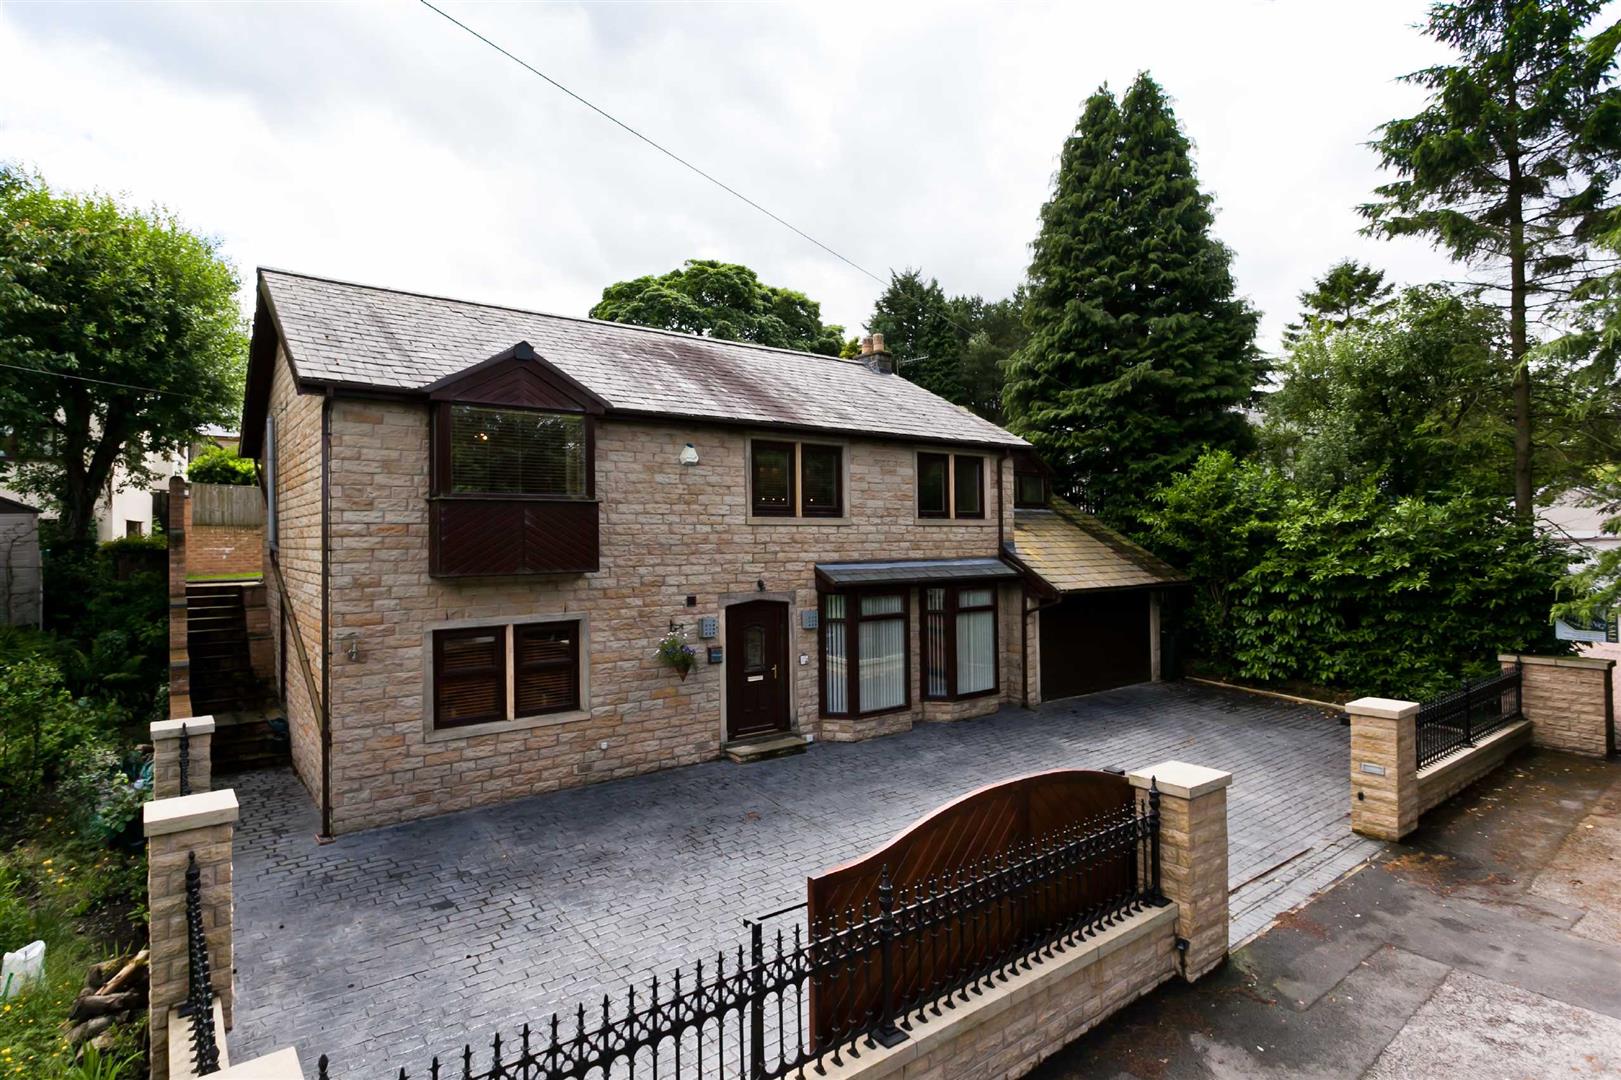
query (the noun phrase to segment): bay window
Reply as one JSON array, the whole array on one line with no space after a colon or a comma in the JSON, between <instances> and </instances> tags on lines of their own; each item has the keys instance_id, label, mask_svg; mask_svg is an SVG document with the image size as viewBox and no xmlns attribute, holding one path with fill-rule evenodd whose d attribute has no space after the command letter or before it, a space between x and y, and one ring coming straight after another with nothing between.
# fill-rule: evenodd
<instances>
[{"instance_id":1,"label":"bay window","mask_svg":"<svg viewBox=\"0 0 1621 1080\"><path fill-rule=\"evenodd\" d=\"M998 658L996 589L991 586L936 586L922 589L923 609L924 696L929 699L952 700L992 693L998 689Z\"/></svg>"},{"instance_id":2,"label":"bay window","mask_svg":"<svg viewBox=\"0 0 1621 1080\"><path fill-rule=\"evenodd\" d=\"M905 593L832 593L822 596L822 712L831 716L871 715L909 707L908 607Z\"/></svg>"}]
</instances>

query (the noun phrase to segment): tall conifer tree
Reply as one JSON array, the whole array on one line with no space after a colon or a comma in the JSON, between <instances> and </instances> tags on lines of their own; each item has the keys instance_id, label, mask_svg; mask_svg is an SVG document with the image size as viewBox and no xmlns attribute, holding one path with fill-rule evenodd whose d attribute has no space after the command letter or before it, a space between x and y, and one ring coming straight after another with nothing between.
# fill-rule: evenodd
<instances>
[{"instance_id":1,"label":"tall conifer tree","mask_svg":"<svg viewBox=\"0 0 1621 1080\"><path fill-rule=\"evenodd\" d=\"M1118 103L1105 87L1091 97L1063 151L1054 193L1042 211L1042 229L1034 245L1026 320L1031 339L1011 362L1005 400L1012 425L1041 451L1058 475L1061 490L1128 526L1151 492L1209 448L1243 449L1251 439L1247 422L1237 409L1251 399L1262 368L1253 342L1258 316L1234 291L1229 250L1211 236L1211 199L1200 191L1186 140L1160 87L1145 72Z\"/></svg>"}]
</instances>

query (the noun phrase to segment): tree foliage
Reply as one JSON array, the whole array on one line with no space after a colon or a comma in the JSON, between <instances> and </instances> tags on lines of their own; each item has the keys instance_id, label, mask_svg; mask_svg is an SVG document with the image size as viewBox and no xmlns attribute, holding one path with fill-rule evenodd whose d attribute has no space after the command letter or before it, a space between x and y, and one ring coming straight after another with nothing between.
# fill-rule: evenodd
<instances>
[{"instance_id":1,"label":"tree foliage","mask_svg":"<svg viewBox=\"0 0 1621 1080\"><path fill-rule=\"evenodd\" d=\"M1341 327L1325 322L1314 323L1279 364L1280 387L1267 397L1261 440L1271 459L1302 484L1324 492L1369 482L1390 498L1468 493L1505 497L1511 494L1512 430L1509 421L1513 370L1507 356L1506 329L1500 311L1451 290L1432 286L1409 289L1378 313L1359 315Z\"/></svg>"},{"instance_id":2,"label":"tree foliage","mask_svg":"<svg viewBox=\"0 0 1621 1080\"><path fill-rule=\"evenodd\" d=\"M884 335L886 346L894 356L899 374L935 393L997 423L1001 421L1004 367L1008 357L1024 342L1025 334L1021 318L1022 290L1005 300L987 301L978 296L948 297L935 279L925 279L919 270L909 269L892 277L890 284L878 298L866 329Z\"/></svg>"},{"instance_id":3,"label":"tree foliage","mask_svg":"<svg viewBox=\"0 0 1621 1080\"><path fill-rule=\"evenodd\" d=\"M195 457L188 465L187 476L190 482L239 486L255 486L258 481L254 461L240 457L233 451L222 447L214 446L206 449Z\"/></svg>"},{"instance_id":4,"label":"tree foliage","mask_svg":"<svg viewBox=\"0 0 1621 1080\"><path fill-rule=\"evenodd\" d=\"M589 314L593 318L834 356L840 354L844 328L820 322L820 305L799 292L762 283L755 272L746 266L710 260L687 260L682 268L657 276L650 275L609 285Z\"/></svg>"},{"instance_id":5,"label":"tree foliage","mask_svg":"<svg viewBox=\"0 0 1621 1080\"><path fill-rule=\"evenodd\" d=\"M1313 288L1300 294L1302 313L1298 321L1287 325L1282 336L1285 347L1292 348L1313 331L1346 329L1386 311L1392 302L1393 286L1385 281L1384 272L1347 258L1335 264L1321 277L1314 282Z\"/></svg>"},{"instance_id":6,"label":"tree foliage","mask_svg":"<svg viewBox=\"0 0 1621 1080\"><path fill-rule=\"evenodd\" d=\"M1160 87L1144 73L1118 103L1105 87L1091 97L1063 150L1054 192L1042 210L1042 227L1034 247L1025 317L1031 339L1010 362L1005 395L1011 425L1034 444L1056 472L1060 491L1118 522L1129 521L1149 493L1208 448L1243 448L1250 434L1239 408L1251 399L1262 368L1254 344L1257 314L1234 294L1230 252L1212 236L1211 199L1199 189L1188 144Z\"/></svg>"},{"instance_id":7,"label":"tree foliage","mask_svg":"<svg viewBox=\"0 0 1621 1080\"><path fill-rule=\"evenodd\" d=\"M1380 199L1361 208L1378 236L1424 236L1478 273L1477 284L1497 296L1508 313L1510 359L1514 363L1515 497L1519 514L1529 518L1534 498L1532 372L1527 360L1534 316L1562 303L1595 272L1592 245L1610 209L1621 137L1621 101L1612 78L1621 28L1612 25L1589 39L1581 35L1603 7L1601 0L1463 0L1431 6L1427 33L1456 51L1456 61L1415 72L1405 79L1430 91L1429 101L1419 114L1384 124L1374 147L1399 179L1375 189Z\"/></svg>"},{"instance_id":8,"label":"tree foliage","mask_svg":"<svg viewBox=\"0 0 1621 1080\"><path fill-rule=\"evenodd\" d=\"M1258 460L1240 464L1227 452L1207 455L1160 493L1158 504L1147 516L1149 538L1159 553L1187 567L1198 583L1191 620L1195 647L1232 674L1269 683L1295 679L1352 691L1406 698L1431 696L1490 661L1499 651L1562 652L1566 648L1554 639L1546 616L1569 557L1558 544L1513 517L1502 500L1463 494L1446 499L1390 498L1367 480L1327 493L1295 485Z\"/></svg>"},{"instance_id":9,"label":"tree foliage","mask_svg":"<svg viewBox=\"0 0 1621 1080\"><path fill-rule=\"evenodd\" d=\"M0 168L0 361L10 366L0 370L0 425L15 439L16 457L0 463L11 487L38 496L59 513L67 542L84 545L92 537L94 508L120 463L132 484L151 482L145 455L177 451L202 424L233 422L241 397L246 342L235 297L239 280L210 241L187 232L167 212L125 209L106 196L55 194L38 178Z\"/></svg>"}]
</instances>

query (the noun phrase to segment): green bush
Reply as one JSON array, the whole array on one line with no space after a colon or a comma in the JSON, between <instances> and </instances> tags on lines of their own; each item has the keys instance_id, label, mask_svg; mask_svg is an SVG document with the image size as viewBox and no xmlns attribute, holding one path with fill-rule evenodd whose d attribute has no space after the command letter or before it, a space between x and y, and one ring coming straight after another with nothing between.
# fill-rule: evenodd
<instances>
[{"instance_id":1,"label":"green bush","mask_svg":"<svg viewBox=\"0 0 1621 1080\"><path fill-rule=\"evenodd\" d=\"M65 687L62 672L53 661L43 656L33 656L0 666L0 805L25 810L26 799L66 775L71 755L87 746L107 744L115 734L121 714L113 705L74 698Z\"/></svg>"},{"instance_id":2,"label":"green bush","mask_svg":"<svg viewBox=\"0 0 1621 1080\"><path fill-rule=\"evenodd\" d=\"M1384 498L1373 479L1329 493L1299 487L1262 465L1212 453L1160 492L1146 538L1159 554L1186 569L1196 582L1189 628L1192 648L1233 676L1265 682L1297 681L1416 700L1434 695L1463 676L1494 669L1497 651L1567 651L1553 636L1547 613L1569 559L1558 546L1515 520L1502 501L1465 495L1435 500Z\"/></svg>"},{"instance_id":3,"label":"green bush","mask_svg":"<svg viewBox=\"0 0 1621 1080\"><path fill-rule=\"evenodd\" d=\"M188 467L187 476L191 482L243 486L252 486L258 482L254 461L240 457L233 451L218 447L210 447L192 460Z\"/></svg>"},{"instance_id":4,"label":"green bush","mask_svg":"<svg viewBox=\"0 0 1621 1080\"><path fill-rule=\"evenodd\" d=\"M44 553L45 592L47 597L46 628L55 639L48 652L61 669L67 686L74 695L111 699L137 720L153 718L157 694L166 681L168 654L168 609L166 568L160 559L154 569L143 570L126 565L127 577L117 576L121 552L148 551L154 540L130 538L88 549L63 545L48 547ZM6 655L0 642L0 661Z\"/></svg>"}]
</instances>

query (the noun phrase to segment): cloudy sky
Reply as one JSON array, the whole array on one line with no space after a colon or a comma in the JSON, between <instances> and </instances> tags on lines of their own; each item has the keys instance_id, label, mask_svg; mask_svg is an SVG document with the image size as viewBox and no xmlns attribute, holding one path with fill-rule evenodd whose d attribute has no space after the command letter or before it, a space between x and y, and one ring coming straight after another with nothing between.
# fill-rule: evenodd
<instances>
[{"instance_id":1,"label":"cloudy sky","mask_svg":"<svg viewBox=\"0 0 1621 1080\"><path fill-rule=\"evenodd\" d=\"M1312 277L1341 256L1368 260L1405 282L1444 276L1446 263L1424 245L1362 239L1354 209L1381 177L1366 141L1379 122L1417 110L1421 94L1394 79L1441 56L1415 29L1425 5L1381 0L1218 0L988 4L555 3L520 5L441 0L444 7L508 49L874 272L918 266L951 291L1002 297L1021 279L1061 146L1086 95L1103 82L1120 89L1148 69L1170 92L1217 207L1217 235L1234 250L1238 286L1264 314L1263 344L1271 347ZM216 237L247 279L261 265L572 314L584 314L608 282L671 269L692 256L739 261L822 302L824 319L855 329L870 314L876 283L638 142L413 0L371 3L89 4L0 1L0 157L36 167L55 187L104 190L174 209L191 228Z\"/></svg>"}]
</instances>

